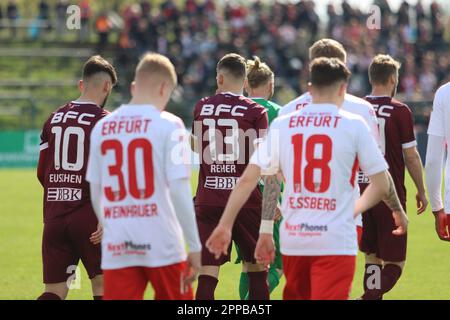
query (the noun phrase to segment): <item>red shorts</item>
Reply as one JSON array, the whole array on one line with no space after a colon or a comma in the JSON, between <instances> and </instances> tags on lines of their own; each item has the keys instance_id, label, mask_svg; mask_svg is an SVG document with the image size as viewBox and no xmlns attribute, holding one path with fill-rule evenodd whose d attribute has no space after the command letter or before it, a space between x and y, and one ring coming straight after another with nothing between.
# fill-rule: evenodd
<instances>
[{"instance_id":1,"label":"red shorts","mask_svg":"<svg viewBox=\"0 0 450 320\"><path fill-rule=\"evenodd\" d=\"M406 260L407 244L407 234L399 236L393 234L392 231L397 228L394 221L391 209L382 202L366 212L363 213L363 232L360 247L361 251L367 254L375 254L380 260L392 262L402 262Z\"/></svg>"},{"instance_id":2,"label":"red shorts","mask_svg":"<svg viewBox=\"0 0 450 320\"><path fill-rule=\"evenodd\" d=\"M182 283L187 273L187 262L180 263L167 266L151 268L147 267L132 267L110 270L104 270L104 300L142 300L148 283L150 282L155 292L155 300L193 300L193 291L191 287L185 287Z\"/></svg>"},{"instance_id":3,"label":"red shorts","mask_svg":"<svg viewBox=\"0 0 450 320\"><path fill-rule=\"evenodd\" d=\"M245 262L256 263L254 256L256 245L259 235L259 230L261 219L261 208L243 208L240 212L236 219L232 232L232 239L239 246L242 257ZM202 245L202 265L209 266L219 266L229 261L230 261L231 250L232 246L229 246L227 256L222 255L219 259L215 259L214 255L210 253L205 244L209 237L217 226L223 213L224 209L223 207L204 206L196 206L196 216L199 233Z\"/></svg>"},{"instance_id":4,"label":"red shorts","mask_svg":"<svg viewBox=\"0 0 450 320\"><path fill-rule=\"evenodd\" d=\"M286 279L286 283L283 294L283 300L348 300L350 295L355 270L356 260L356 256L283 256L283 269Z\"/></svg>"},{"instance_id":5,"label":"red shorts","mask_svg":"<svg viewBox=\"0 0 450 320\"><path fill-rule=\"evenodd\" d=\"M90 205L86 207L64 216L59 217L44 224L42 247L43 269L43 279L46 284L65 282L73 274L75 270L74 266L78 265L80 259L85 267L90 279L102 274L101 265L101 248L100 244L94 246L89 239L91 234L97 230L98 222L97 218Z\"/></svg>"}]
</instances>

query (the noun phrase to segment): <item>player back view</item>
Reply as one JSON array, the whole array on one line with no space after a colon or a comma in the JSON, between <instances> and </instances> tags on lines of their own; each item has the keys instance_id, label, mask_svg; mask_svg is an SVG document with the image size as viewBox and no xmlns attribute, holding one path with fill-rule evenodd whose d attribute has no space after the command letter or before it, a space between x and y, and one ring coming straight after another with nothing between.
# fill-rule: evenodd
<instances>
[{"instance_id":1,"label":"player back view","mask_svg":"<svg viewBox=\"0 0 450 320\"><path fill-rule=\"evenodd\" d=\"M187 300L193 298L191 283L196 278L200 263L200 242L194 216L190 184L190 168L187 162L188 141L182 120L164 110L177 83L175 68L167 58L158 54L146 54L136 68L135 80L132 85L132 99L129 104L123 105L96 125L93 131L87 176L91 189L93 206L104 227L104 236L102 240L102 268L104 272L105 291L104 300L135 300L142 299L149 281L153 287L156 300ZM187 256L183 234L189 246L190 252Z\"/></svg>"},{"instance_id":2,"label":"player back view","mask_svg":"<svg viewBox=\"0 0 450 320\"><path fill-rule=\"evenodd\" d=\"M197 222L202 243L203 245L218 223L231 191L247 165L256 140L264 133L268 125L267 113L265 108L242 95L246 73L246 62L244 58L236 54L228 54L221 59L217 66L217 76L218 94L201 100L196 104L194 112L193 135L192 145L194 150L200 154L200 169L198 187L195 200ZM256 187L241 213L233 230L233 239L239 246L243 259L247 266L249 282L249 299L268 299L267 273L264 266L257 265L253 256L260 223L262 194ZM217 260L205 247L202 251L202 264L196 296L197 299L214 299L214 292L218 281L219 267L230 259L231 245L228 255Z\"/></svg>"},{"instance_id":3,"label":"player back view","mask_svg":"<svg viewBox=\"0 0 450 320\"><path fill-rule=\"evenodd\" d=\"M64 299L67 295L70 283L79 261L81 259L92 282L94 298L100 299L103 294L103 281L100 265L101 256L99 244L102 232L100 227L97 231L98 222L90 202L89 186L85 178L88 160L91 132L95 124L109 113L102 108L105 102L117 80L115 70L111 64L99 56L93 56L85 64L83 70L83 78L79 85L82 94L78 100L70 102L53 113L45 124L41 135L40 156L38 170L38 178L44 188L44 228L42 246L44 281L46 286L45 291L38 299L43 300L53 300Z\"/></svg>"}]
</instances>

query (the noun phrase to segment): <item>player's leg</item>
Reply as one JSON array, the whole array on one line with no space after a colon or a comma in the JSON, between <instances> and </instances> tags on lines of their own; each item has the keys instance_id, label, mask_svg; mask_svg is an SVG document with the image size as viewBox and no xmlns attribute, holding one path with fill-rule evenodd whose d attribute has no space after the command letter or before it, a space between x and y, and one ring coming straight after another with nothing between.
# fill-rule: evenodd
<instances>
[{"instance_id":1,"label":"player's leg","mask_svg":"<svg viewBox=\"0 0 450 320\"><path fill-rule=\"evenodd\" d=\"M310 300L311 294L311 280L310 275L311 257L288 256L282 255L283 267L283 272L285 276L286 280L286 284L283 293L283 300Z\"/></svg>"},{"instance_id":2,"label":"player's leg","mask_svg":"<svg viewBox=\"0 0 450 320\"><path fill-rule=\"evenodd\" d=\"M186 262L180 263L162 267L152 268L145 268L145 271L147 278L153 287L155 294L155 300L193 300L193 291L191 286L184 286L184 280L188 275L189 270Z\"/></svg>"},{"instance_id":3,"label":"player's leg","mask_svg":"<svg viewBox=\"0 0 450 320\"><path fill-rule=\"evenodd\" d=\"M69 291L68 280L74 273L78 262L78 258L66 234L66 222L63 217L54 221L46 223L44 225L42 244L43 272L43 278L45 286L45 290L43 294L36 299L40 300L61 300L65 299Z\"/></svg>"},{"instance_id":4,"label":"player's leg","mask_svg":"<svg viewBox=\"0 0 450 320\"><path fill-rule=\"evenodd\" d=\"M214 293L217 286L220 266L230 260L231 245L229 249L228 255L217 259L210 253L205 244L207 240L217 225L224 209L220 207L204 206L196 206L196 217L200 238L202 245L202 266L200 270L199 275L196 293L196 300L214 300Z\"/></svg>"},{"instance_id":5,"label":"player's leg","mask_svg":"<svg viewBox=\"0 0 450 320\"><path fill-rule=\"evenodd\" d=\"M91 281L93 297L94 300L101 300L103 296L103 279L101 267L101 244L93 244L90 240L90 236L97 230L98 222L97 218L90 205L87 205L71 215L68 220L68 233L73 244L84 266Z\"/></svg>"},{"instance_id":6,"label":"player's leg","mask_svg":"<svg viewBox=\"0 0 450 320\"><path fill-rule=\"evenodd\" d=\"M259 236L259 227L261 218L259 209L254 209L248 208L246 209L242 209L238 216L234 225L232 233L233 239L239 247L244 261L247 267L247 271L249 287L249 291L248 300L268 300L270 297L267 279L267 271L265 266L257 264L254 256L257 240Z\"/></svg>"},{"instance_id":7,"label":"player's leg","mask_svg":"<svg viewBox=\"0 0 450 320\"><path fill-rule=\"evenodd\" d=\"M237 256L235 263L236 264L242 264L242 269L239 282L239 294L240 300L248 300L248 286L249 288L248 280L247 267L245 263L243 261L241 253L238 245L235 242L235 248Z\"/></svg>"},{"instance_id":8,"label":"player's leg","mask_svg":"<svg viewBox=\"0 0 450 320\"><path fill-rule=\"evenodd\" d=\"M362 231L361 240L359 245L360 249L365 255L365 267L363 279L363 288L364 292L376 285L378 277L381 271L383 263L381 259L377 258L378 250L378 236L376 214L376 207L362 214L362 225L363 223Z\"/></svg>"},{"instance_id":9,"label":"player's leg","mask_svg":"<svg viewBox=\"0 0 450 320\"><path fill-rule=\"evenodd\" d=\"M395 222L392 216L392 212L383 202L376 207L378 211L377 211L375 216L377 220L377 229L378 247L376 256L384 262L378 279L376 279L375 284L366 290L361 299L372 300L382 299L383 295L391 290L395 286L401 275L406 261L407 243L407 235L396 236L392 234L392 231L396 229Z\"/></svg>"},{"instance_id":10,"label":"player's leg","mask_svg":"<svg viewBox=\"0 0 450 320\"><path fill-rule=\"evenodd\" d=\"M347 300L349 299L356 266L356 256L317 256L313 258L313 262L311 268L311 300Z\"/></svg>"},{"instance_id":11,"label":"player's leg","mask_svg":"<svg viewBox=\"0 0 450 320\"><path fill-rule=\"evenodd\" d=\"M127 268L108 270L104 270L103 277L104 275L104 300L143 300L148 281L143 267L129 267Z\"/></svg>"}]
</instances>

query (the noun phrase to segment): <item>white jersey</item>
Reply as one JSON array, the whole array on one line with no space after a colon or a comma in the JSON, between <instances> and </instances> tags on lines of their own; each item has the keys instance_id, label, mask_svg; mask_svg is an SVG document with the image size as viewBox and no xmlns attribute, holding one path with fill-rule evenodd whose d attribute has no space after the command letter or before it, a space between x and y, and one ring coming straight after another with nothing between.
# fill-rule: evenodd
<instances>
[{"instance_id":1,"label":"white jersey","mask_svg":"<svg viewBox=\"0 0 450 320\"><path fill-rule=\"evenodd\" d=\"M356 177L358 165L370 176L386 170L388 166L369 129L361 117L339 109L335 105L325 104L311 104L295 112L275 120L271 126L268 134L252 157L250 162L259 166L263 175L272 175L281 170L285 178L285 187L282 204L283 223L280 227L281 251L284 255L305 256L342 255L357 255L357 238L354 218ZM278 140L282 136L283 144Z\"/></svg>"},{"instance_id":2,"label":"white jersey","mask_svg":"<svg viewBox=\"0 0 450 320\"><path fill-rule=\"evenodd\" d=\"M179 179L190 177L190 169L184 157L187 153L188 144L183 123L179 118L167 112L161 112L151 105L122 105L119 109L101 120L94 128L91 137L90 155L87 174L87 180L92 184L100 184L102 189L101 209L104 232L102 243L102 269L118 269L132 266L159 267L186 261L185 243L182 230L170 199L168 182Z\"/></svg>"},{"instance_id":3,"label":"white jersey","mask_svg":"<svg viewBox=\"0 0 450 320\"><path fill-rule=\"evenodd\" d=\"M438 89L435 95L431 116L428 128L428 134L445 138L447 145L450 140L450 82L449 82ZM446 213L450 213L450 157L446 156L445 173L445 187L444 208ZM433 207L437 204L431 203ZM430 196L432 201L433 199L432 194ZM437 210L439 208L433 208L433 210Z\"/></svg>"},{"instance_id":4,"label":"white jersey","mask_svg":"<svg viewBox=\"0 0 450 320\"><path fill-rule=\"evenodd\" d=\"M377 117L373 106L365 100L349 94L346 94L343 101L342 109L351 113L361 116L365 121L369 128L370 132L379 146L380 144L380 140ZM293 100L280 109L279 116L283 116L296 111L312 103L312 97L309 92L307 92ZM358 181L362 183L368 183L368 177L361 172L358 173ZM359 215L356 219L357 226L362 226L362 215ZM356 200L360 195L359 187L356 187L354 196Z\"/></svg>"}]
</instances>

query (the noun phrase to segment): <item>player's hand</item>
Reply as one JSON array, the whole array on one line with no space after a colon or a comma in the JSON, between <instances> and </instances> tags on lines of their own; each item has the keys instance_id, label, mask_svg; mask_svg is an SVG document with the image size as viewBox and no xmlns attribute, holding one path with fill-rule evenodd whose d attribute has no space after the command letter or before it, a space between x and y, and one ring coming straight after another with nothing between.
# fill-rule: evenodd
<instances>
[{"instance_id":1,"label":"player's hand","mask_svg":"<svg viewBox=\"0 0 450 320\"><path fill-rule=\"evenodd\" d=\"M274 221L277 222L282 219L282 215L280 207L279 208L278 204L275 210Z\"/></svg>"},{"instance_id":2,"label":"player's hand","mask_svg":"<svg viewBox=\"0 0 450 320\"><path fill-rule=\"evenodd\" d=\"M186 276L184 278L184 286L186 287L191 286L194 281L196 281L197 278L200 271L201 265L201 252L190 252L188 255L187 261L188 267L188 272Z\"/></svg>"},{"instance_id":3,"label":"player's hand","mask_svg":"<svg viewBox=\"0 0 450 320\"><path fill-rule=\"evenodd\" d=\"M435 217L435 226L436 232L439 238L444 241L448 241L450 242L449 230L448 229L447 216L443 209L436 211L433 212L433 213Z\"/></svg>"},{"instance_id":4,"label":"player's hand","mask_svg":"<svg viewBox=\"0 0 450 320\"><path fill-rule=\"evenodd\" d=\"M407 216L403 209L399 211L395 211L393 212L393 216L395 223L397 227L392 233L398 236L406 234L408 227L409 221Z\"/></svg>"},{"instance_id":5,"label":"player's hand","mask_svg":"<svg viewBox=\"0 0 450 320\"><path fill-rule=\"evenodd\" d=\"M418 208L417 214L419 215L423 213L426 209L428 205L428 201L426 197L426 195L423 191L423 193L418 193L416 194L417 210Z\"/></svg>"},{"instance_id":6,"label":"player's hand","mask_svg":"<svg viewBox=\"0 0 450 320\"><path fill-rule=\"evenodd\" d=\"M266 265L266 266L270 264L274 261L275 257L275 247L274 245L273 234L261 233L257 242L255 250L255 260L256 258L258 264Z\"/></svg>"},{"instance_id":7,"label":"player's hand","mask_svg":"<svg viewBox=\"0 0 450 320\"><path fill-rule=\"evenodd\" d=\"M103 233L103 228L101 224L99 222L97 229L94 233L91 234L90 239L91 243L95 245L100 244L102 239Z\"/></svg>"},{"instance_id":8,"label":"player's hand","mask_svg":"<svg viewBox=\"0 0 450 320\"><path fill-rule=\"evenodd\" d=\"M231 228L219 224L214 230L211 235L206 242L206 246L211 253L214 254L216 259L219 259L223 254L224 256L228 255L228 249L230 245L231 241Z\"/></svg>"}]
</instances>

